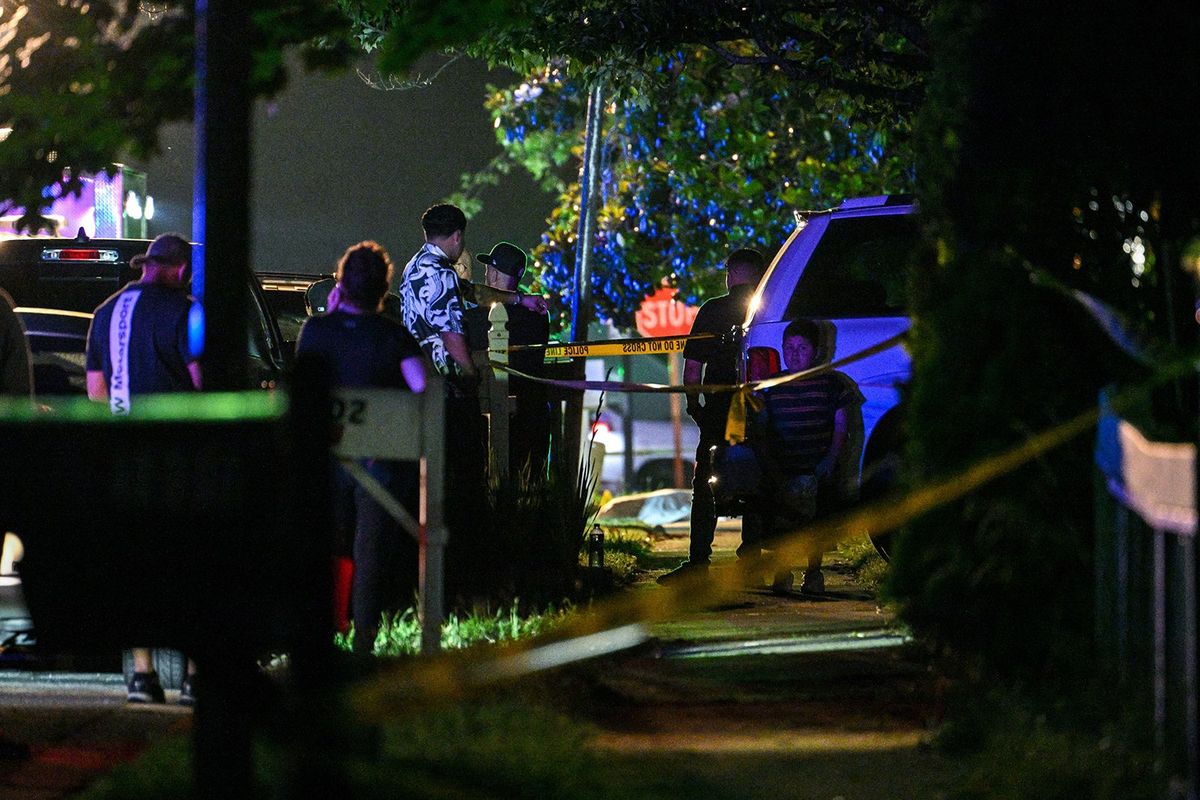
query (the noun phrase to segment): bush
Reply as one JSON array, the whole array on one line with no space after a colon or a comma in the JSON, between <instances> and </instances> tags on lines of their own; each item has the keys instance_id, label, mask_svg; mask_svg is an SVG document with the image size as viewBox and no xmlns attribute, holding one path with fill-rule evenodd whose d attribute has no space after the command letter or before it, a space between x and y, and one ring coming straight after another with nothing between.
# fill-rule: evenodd
<instances>
[{"instance_id":1,"label":"bush","mask_svg":"<svg viewBox=\"0 0 1200 800\"><path fill-rule=\"evenodd\" d=\"M1178 255L1200 228L1200 195L1195 182L1178 179L1196 173L1195 122L1177 119L1179 84L1195 88L1196 67L1182 42L1200 33L1196 15L1172 6L1109 6L1091 13L1030 3L987 4L951 0L938 4L934 30L937 59L919 129L919 199L937 259L913 273L913 381L905 403L911 483L948 477L1095 407L1101 385L1141 377L1072 299L1032 284L1030 275L1043 271L1068 289L1087 291L1128 315L1148 336L1164 343L1194 338L1189 277L1180 270ZM1084 436L972 494L917 521L896 538L889 590L899 602L902 616L916 631L952 647L1002 676L1064 686L1088 669L1091 633L1092 463L1090 442ZM1144 47L1153 53L1102 81L1082 79L1110 54ZM1164 159L1134 141L1154 141L1178 158Z\"/></svg>"},{"instance_id":2,"label":"bush","mask_svg":"<svg viewBox=\"0 0 1200 800\"><path fill-rule=\"evenodd\" d=\"M460 608L508 604L519 597L536 607L558 602L575 595L582 584L578 563L579 554L596 509L592 502L592 478L585 469L577 480L571 481L560 466L562 460L553 460L547 472L532 473L528 470L491 480L485 497L456 497L447 509L451 532L446 559L447 597L454 599Z\"/></svg>"}]
</instances>

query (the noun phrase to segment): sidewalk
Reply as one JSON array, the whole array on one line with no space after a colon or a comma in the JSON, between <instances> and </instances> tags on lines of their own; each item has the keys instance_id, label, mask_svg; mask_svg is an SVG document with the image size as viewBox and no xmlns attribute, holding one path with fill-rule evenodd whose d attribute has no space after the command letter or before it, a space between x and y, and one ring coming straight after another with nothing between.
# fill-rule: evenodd
<instances>
[{"instance_id":1,"label":"sidewalk","mask_svg":"<svg viewBox=\"0 0 1200 800\"><path fill-rule=\"evenodd\" d=\"M938 796L952 785L957 769L926 744L941 715L940 685L921 652L908 645L893 616L852 580L845 566L832 553L826 557L826 593L819 597L772 594L768 589L733 592L725 601L652 628L659 645L651 654L611 659L593 674L606 693L607 702L592 720L600 727L594 746L659 764L664 774L690 774L699 784L747 798L830 798L879 800ZM737 521L721 521L714 546L714 568L731 562L741 534ZM687 525L668 526L669 538L655 544L666 568L687 557ZM638 590L654 591L651 575Z\"/></svg>"}]
</instances>

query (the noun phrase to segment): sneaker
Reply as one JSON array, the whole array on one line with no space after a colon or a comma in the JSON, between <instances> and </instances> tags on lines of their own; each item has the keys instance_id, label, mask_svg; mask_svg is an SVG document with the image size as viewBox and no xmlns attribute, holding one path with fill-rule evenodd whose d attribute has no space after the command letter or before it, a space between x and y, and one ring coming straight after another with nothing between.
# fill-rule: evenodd
<instances>
[{"instance_id":1,"label":"sneaker","mask_svg":"<svg viewBox=\"0 0 1200 800\"><path fill-rule=\"evenodd\" d=\"M775 573L771 586L771 590L778 594L785 594L790 592L794 584L794 576L791 570L780 571Z\"/></svg>"},{"instance_id":2,"label":"sneaker","mask_svg":"<svg viewBox=\"0 0 1200 800\"><path fill-rule=\"evenodd\" d=\"M661 585L665 585L698 576L707 576L709 565L707 562L697 562L685 561L678 567L658 577L655 581Z\"/></svg>"},{"instance_id":3,"label":"sneaker","mask_svg":"<svg viewBox=\"0 0 1200 800\"><path fill-rule=\"evenodd\" d=\"M135 672L129 680L127 688L127 701L131 703L165 703L165 694L156 673L147 673Z\"/></svg>"},{"instance_id":4,"label":"sneaker","mask_svg":"<svg viewBox=\"0 0 1200 800\"><path fill-rule=\"evenodd\" d=\"M195 704L196 700L194 681L194 675L187 675L182 682L180 690L179 702L181 705L190 706Z\"/></svg>"},{"instance_id":5,"label":"sneaker","mask_svg":"<svg viewBox=\"0 0 1200 800\"><path fill-rule=\"evenodd\" d=\"M815 595L824 594L825 588L823 574L819 568L807 570L804 574L800 591L805 594L813 594Z\"/></svg>"}]
</instances>

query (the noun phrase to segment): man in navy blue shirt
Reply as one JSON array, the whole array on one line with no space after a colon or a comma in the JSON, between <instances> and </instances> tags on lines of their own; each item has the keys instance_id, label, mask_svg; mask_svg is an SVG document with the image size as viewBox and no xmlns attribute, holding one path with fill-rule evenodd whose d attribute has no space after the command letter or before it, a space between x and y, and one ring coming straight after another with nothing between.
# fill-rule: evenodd
<instances>
[{"instance_id":1,"label":"man in navy blue shirt","mask_svg":"<svg viewBox=\"0 0 1200 800\"><path fill-rule=\"evenodd\" d=\"M97 308L89 331L86 353L86 374L88 397L95 401L108 402L113 414L128 414L136 396L154 393L196 391L201 387L200 366L189 350L188 321L192 300L189 293L191 245L182 236L168 233L155 238L144 254L131 259L131 266L142 269L142 278L126 285ZM164 694L148 648L132 648L134 671L127 688L130 703L164 702ZM193 684L194 665L190 662L179 700L188 705L194 701Z\"/></svg>"},{"instance_id":2,"label":"man in navy blue shirt","mask_svg":"<svg viewBox=\"0 0 1200 800\"><path fill-rule=\"evenodd\" d=\"M95 400L107 400L114 414L128 414L135 395L169 392L194 391L200 388L200 367L189 351L188 320L192 299L188 293L190 265L190 244L177 234L163 234L152 242L144 255L133 257L130 266L144 270L141 279L128 284L97 308L89 331L86 359L88 396Z\"/></svg>"}]
</instances>

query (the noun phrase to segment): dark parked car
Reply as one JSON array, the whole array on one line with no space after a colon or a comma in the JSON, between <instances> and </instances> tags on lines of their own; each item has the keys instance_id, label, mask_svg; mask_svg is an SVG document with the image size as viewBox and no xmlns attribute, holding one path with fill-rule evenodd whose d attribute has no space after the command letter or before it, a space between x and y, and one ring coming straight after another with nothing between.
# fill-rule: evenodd
<instances>
[{"instance_id":1,"label":"dark parked car","mask_svg":"<svg viewBox=\"0 0 1200 800\"><path fill-rule=\"evenodd\" d=\"M145 252L150 241L139 239L91 239L82 233L73 239L45 237L21 237L0 239L0 288L7 290L19 307L64 310L89 314L106 299L131 280L137 279L141 273L128 265L131 257ZM252 276L247 287L248 317L248 357L253 384L262 388L274 388L292 354L286 347L258 279Z\"/></svg>"},{"instance_id":2,"label":"dark parked car","mask_svg":"<svg viewBox=\"0 0 1200 800\"><path fill-rule=\"evenodd\" d=\"M56 396L86 395L85 353L88 331L93 317L90 313L18 306L15 310L24 328L31 355L35 394L41 402Z\"/></svg>"},{"instance_id":3,"label":"dark parked car","mask_svg":"<svg viewBox=\"0 0 1200 800\"><path fill-rule=\"evenodd\" d=\"M329 274L313 274L282 272L258 272L257 276L262 286L265 298L278 324L285 345L292 351L298 338L300 328L309 315L306 297L309 288L315 283L322 280L332 280L333 276Z\"/></svg>"}]
</instances>

